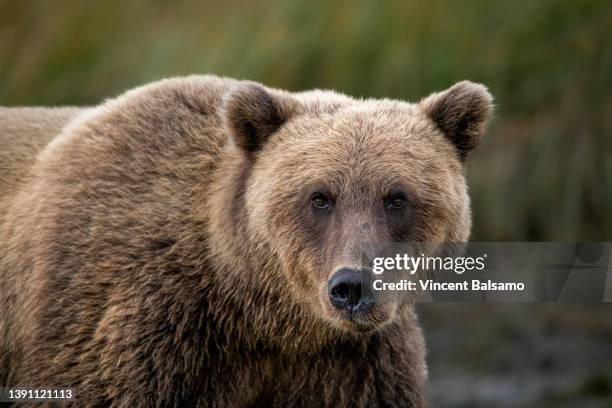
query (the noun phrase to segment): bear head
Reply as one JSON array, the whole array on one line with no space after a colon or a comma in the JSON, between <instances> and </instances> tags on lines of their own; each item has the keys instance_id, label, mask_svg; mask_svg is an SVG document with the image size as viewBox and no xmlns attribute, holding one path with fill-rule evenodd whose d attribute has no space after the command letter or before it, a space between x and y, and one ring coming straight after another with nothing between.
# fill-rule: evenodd
<instances>
[{"instance_id":1,"label":"bear head","mask_svg":"<svg viewBox=\"0 0 612 408\"><path fill-rule=\"evenodd\" d=\"M399 302L372 295L363 286L363 275L370 273L362 260L371 247L398 242L467 242L471 226L471 212L465 177L465 162L470 153L478 144L492 113L492 97L483 85L463 81L442 92L433 94L416 103L388 100L357 100L328 91L290 93L266 88L256 83L241 83L225 96L223 115L233 145L247 169L244 196L247 228L258 243L270 248L279 261L288 285L296 298L311 305L314 314L334 327L354 333L371 332L394 320Z\"/></svg>"}]
</instances>

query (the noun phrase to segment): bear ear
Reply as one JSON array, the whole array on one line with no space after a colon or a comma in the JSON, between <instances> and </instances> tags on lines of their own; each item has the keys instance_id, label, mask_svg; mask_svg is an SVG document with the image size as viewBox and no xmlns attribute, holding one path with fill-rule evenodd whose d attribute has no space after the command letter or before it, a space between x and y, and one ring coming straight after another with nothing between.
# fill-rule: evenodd
<instances>
[{"instance_id":1,"label":"bear ear","mask_svg":"<svg viewBox=\"0 0 612 408\"><path fill-rule=\"evenodd\" d=\"M230 90L224 101L224 114L227 126L232 134L237 145L249 154L255 153L263 146L270 136L282 126L296 111L297 101L289 95L276 91L270 91L255 83L244 82Z\"/></svg>"},{"instance_id":2,"label":"bear ear","mask_svg":"<svg viewBox=\"0 0 612 408\"><path fill-rule=\"evenodd\" d=\"M422 100L419 105L427 115L455 146L461 159L465 160L468 154L478 145L480 138L484 134L493 109L493 98L485 86L468 81L462 81L444 91L430 95Z\"/></svg>"}]
</instances>

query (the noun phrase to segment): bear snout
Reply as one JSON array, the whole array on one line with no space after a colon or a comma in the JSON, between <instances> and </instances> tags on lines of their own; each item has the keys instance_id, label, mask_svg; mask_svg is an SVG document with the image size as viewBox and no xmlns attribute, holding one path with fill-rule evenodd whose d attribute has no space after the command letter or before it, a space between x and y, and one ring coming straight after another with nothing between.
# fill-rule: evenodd
<instances>
[{"instance_id":1,"label":"bear snout","mask_svg":"<svg viewBox=\"0 0 612 408\"><path fill-rule=\"evenodd\" d=\"M369 311L376 303L377 297L371 286L371 273L366 269L359 269L347 267L342 267L336 271L328 281L328 292L330 302L335 308L352 313L360 313Z\"/></svg>"}]
</instances>

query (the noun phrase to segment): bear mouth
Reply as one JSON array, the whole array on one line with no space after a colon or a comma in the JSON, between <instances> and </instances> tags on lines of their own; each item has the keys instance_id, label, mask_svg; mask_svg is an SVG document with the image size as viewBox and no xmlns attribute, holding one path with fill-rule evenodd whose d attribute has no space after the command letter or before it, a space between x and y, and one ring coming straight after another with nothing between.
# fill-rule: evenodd
<instances>
[{"instance_id":1,"label":"bear mouth","mask_svg":"<svg viewBox=\"0 0 612 408\"><path fill-rule=\"evenodd\" d=\"M365 311L336 311L340 321L340 326L347 331L357 333L370 333L376 331L386 324L389 319L386 313L383 312L375 308Z\"/></svg>"}]
</instances>

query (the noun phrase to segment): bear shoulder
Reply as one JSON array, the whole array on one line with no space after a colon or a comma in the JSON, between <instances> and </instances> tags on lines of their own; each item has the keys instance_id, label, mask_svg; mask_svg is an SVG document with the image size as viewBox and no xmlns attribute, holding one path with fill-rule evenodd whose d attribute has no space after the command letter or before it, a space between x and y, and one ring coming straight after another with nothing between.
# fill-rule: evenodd
<instances>
[{"instance_id":1,"label":"bear shoulder","mask_svg":"<svg viewBox=\"0 0 612 408\"><path fill-rule=\"evenodd\" d=\"M237 81L213 76L191 76L189 77L167 79L133 89L90 110L73 121L46 147L39 158L43 161L51 157L59 158L63 147L73 145L81 148L76 150L68 149L71 157L78 156L78 152L91 156L94 150L113 148L137 154L149 155L153 152L171 154L173 149L181 147L181 143L192 143L208 136L210 142L215 142L216 132L222 124L218 113L225 93ZM215 143L209 143L208 147L215 147Z\"/></svg>"}]
</instances>

